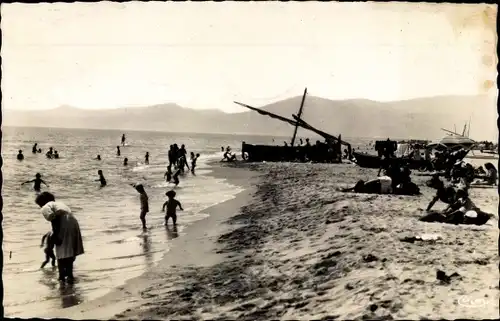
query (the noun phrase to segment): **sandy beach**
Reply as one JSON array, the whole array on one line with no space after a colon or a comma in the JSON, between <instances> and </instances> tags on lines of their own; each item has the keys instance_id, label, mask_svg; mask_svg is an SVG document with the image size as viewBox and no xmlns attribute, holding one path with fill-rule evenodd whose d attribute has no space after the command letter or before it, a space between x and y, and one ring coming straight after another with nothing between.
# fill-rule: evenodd
<instances>
[{"instance_id":1,"label":"sandy beach","mask_svg":"<svg viewBox=\"0 0 500 321\"><path fill-rule=\"evenodd\" d=\"M234 164L216 168L213 175L227 178L230 183L246 187L236 198L211 208L210 217L191 226L189 235L174 241L172 249L155 270L129 282L122 288L97 301L55 312L52 316L73 318L168 319L190 318L201 319L243 318L260 319L377 319L498 318L499 302L497 241L498 237L498 194L496 189L471 189L471 197L483 210L495 213L495 219L480 227L424 223L418 221L434 192L422 184L428 177L412 176L424 194L419 197L356 194L336 192L337 188L354 184L356 180L376 177L376 170L364 169L348 164L269 164ZM402 242L403 237L439 234L439 239L430 241ZM459 273L446 283L436 278L439 269L449 275Z\"/></svg>"}]
</instances>

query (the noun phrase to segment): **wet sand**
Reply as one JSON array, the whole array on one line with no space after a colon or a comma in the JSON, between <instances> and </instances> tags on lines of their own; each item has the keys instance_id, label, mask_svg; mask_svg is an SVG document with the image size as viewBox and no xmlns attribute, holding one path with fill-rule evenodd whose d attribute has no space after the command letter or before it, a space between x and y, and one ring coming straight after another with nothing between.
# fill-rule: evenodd
<instances>
[{"instance_id":1,"label":"wet sand","mask_svg":"<svg viewBox=\"0 0 500 321\"><path fill-rule=\"evenodd\" d=\"M232 200L213 207L211 217L193 225L186 238L180 238L155 271L128 283L125 288L101 300L74 308L84 313L74 314L68 308L63 316L74 318L109 318L113 316L123 319L176 319L183 318L206 319L276 319L377 319L498 318L499 305L498 252L498 193L496 189L471 189L471 196L475 203L484 210L495 214L495 219L480 227L425 223L417 221L435 192L422 184L428 177L413 176L423 194L419 197L339 193L336 188L352 185L358 180L374 178L377 171L349 165L295 164L235 164L214 173L227 177L230 183L253 186ZM437 233L442 238L433 241L402 242L400 238ZM456 272L460 275L445 283L437 279L438 269L450 275ZM257 176L258 182L247 181ZM440 203L436 209L445 207ZM231 229L224 223L227 219Z\"/></svg>"}]
</instances>

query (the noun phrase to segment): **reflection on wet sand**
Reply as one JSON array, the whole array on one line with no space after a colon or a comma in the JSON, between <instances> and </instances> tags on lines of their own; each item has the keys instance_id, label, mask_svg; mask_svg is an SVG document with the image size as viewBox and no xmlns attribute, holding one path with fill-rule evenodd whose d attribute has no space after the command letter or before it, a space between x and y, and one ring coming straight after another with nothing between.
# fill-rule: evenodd
<instances>
[{"instance_id":1,"label":"reflection on wet sand","mask_svg":"<svg viewBox=\"0 0 500 321\"><path fill-rule=\"evenodd\" d=\"M146 266L148 269L153 266L153 254L151 251L151 241L149 231L146 233L142 235L142 249L144 254Z\"/></svg>"},{"instance_id":2,"label":"reflection on wet sand","mask_svg":"<svg viewBox=\"0 0 500 321\"><path fill-rule=\"evenodd\" d=\"M167 239L170 240L177 238L179 235L178 236L177 226L173 226L173 228L172 228L168 225L166 225L166 227Z\"/></svg>"},{"instance_id":3,"label":"reflection on wet sand","mask_svg":"<svg viewBox=\"0 0 500 321\"><path fill-rule=\"evenodd\" d=\"M58 272L57 267L53 267L49 269L42 269L42 275L39 281L42 284L48 287L55 296L61 298L61 307L66 308L71 307L77 305L83 301L83 298L80 292L78 287L75 285L63 284L59 283L58 278ZM57 291L59 292L57 296Z\"/></svg>"}]
</instances>

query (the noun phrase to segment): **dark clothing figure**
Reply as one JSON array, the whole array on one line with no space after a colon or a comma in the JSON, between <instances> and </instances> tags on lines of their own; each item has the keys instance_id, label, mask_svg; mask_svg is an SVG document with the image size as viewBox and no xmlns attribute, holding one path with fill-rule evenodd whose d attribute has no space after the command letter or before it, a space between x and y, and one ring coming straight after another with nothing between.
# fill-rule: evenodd
<instances>
[{"instance_id":1,"label":"dark clothing figure","mask_svg":"<svg viewBox=\"0 0 500 321\"><path fill-rule=\"evenodd\" d=\"M37 153L38 152L37 143L35 143L32 148L32 153Z\"/></svg>"},{"instance_id":2,"label":"dark clothing figure","mask_svg":"<svg viewBox=\"0 0 500 321\"><path fill-rule=\"evenodd\" d=\"M177 206L182 212L183 210L181 203L175 199L175 195L176 195L175 191L172 190L165 193L168 198L168 200L164 203L162 207L162 212L163 210L164 212L166 207L165 223L166 226L168 223L168 219L171 218L175 227L177 219L176 212Z\"/></svg>"},{"instance_id":3,"label":"dark clothing figure","mask_svg":"<svg viewBox=\"0 0 500 321\"><path fill-rule=\"evenodd\" d=\"M168 167L170 167L171 168L175 163L176 162L174 148L173 150L173 145L170 145L170 147L168 151L168 163L169 161Z\"/></svg>"},{"instance_id":4,"label":"dark clothing figure","mask_svg":"<svg viewBox=\"0 0 500 321\"><path fill-rule=\"evenodd\" d=\"M123 147L125 144L126 139L125 134L123 134L121 139L121 143Z\"/></svg>"},{"instance_id":5,"label":"dark clothing figure","mask_svg":"<svg viewBox=\"0 0 500 321\"><path fill-rule=\"evenodd\" d=\"M41 190L41 185L42 183L48 187L48 186L41 178L41 174L37 173L35 179L33 180L27 181L21 184L22 185L29 183L34 183L33 189L38 192Z\"/></svg>"},{"instance_id":6,"label":"dark clothing figure","mask_svg":"<svg viewBox=\"0 0 500 321\"><path fill-rule=\"evenodd\" d=\"M149 152L146 152L145 159L145 164L148 165L149 165Z\"/></svg>"},{"instance_id":7,"label":"dark clothing figure","mask_svg":"<svg viewBox=\"0 0 500 321\"><path fill-rule=\"evenodd\" d=\"M22 161L24 159L24 155L22 154L22 150L19 150L17 157L17 160Z\"/></svg>"},{"instance_id":8,"label":"dark clothing figure","mask_svg":"<svg viewBox=\"0 0 500 321\"><path fill-rule=\"evenodd\" d=\"M99 161L101 160L101 156L99 155L97 155L96 160L100 160Z\"/></svg>"},{"instance_id":9,"label":"dark clothing figure","mask_svg":"<svg viewBox=\"0 0 500 321\"><path fill-rule=\"evenodd\" d=\"M191 162L191 173L194 174L195 174L195 170L197 159L198 159L200 155L199 153L194 156L194 153L192 153L194 157L192 157Z\"/></svg>"},{"instance_id":10,"label":"dark clothing figure","mask_svg":"<svg viewBox=\"0 0 500 321\"><path fill-rule=\"evenodd\" d=\"M120 147L121 146L117 146L117 156L121 156Z\"/></svg>"},{"instance_id":11,"label":"dark clothing figure","mask_svg":"<svg viewBox=\"0 0 500 321\"><path fill-rule=\"evenodd\" d=\"M59 259L57 260L59 275L59 280L63 280L66 278L68 284L73 284L74 282L73 268L75 260L75 257L69 257L67 258Z\"/></svg>"},{"instance_id":12,"label":"dark clothing figure","mask_svg":"<svg viewBox=\"0 0 500 321\"><path fill-rule=\"evenodd\" d=\"M179 178L178 178L181 173L181 170L179 169L174 173L173 177L174 183L177 186L178 185L180 181L179 182Z\"/></svg>"},{"instance_id":13,"label":"dark clothing figure","mask_svg":"<svg viewBox=\"0 0 500 321\"><path fill-rule=\"evenodd\" d=\"M53 265L51 266L55 266L56 258L54 252L55 243L54 242L53 232L48 232L42 237L41 246L42 248L45 245L44 251L45 255L45 261L42 263L41 268L44 268L47 263L51 260L52 260L51 264Z\"/></svg>"},{"instance_id":14,"label":"dark clothing figure","mask_svg":"<svg viewBox=\"0 0 500 321\"><path fill-rule=\"evenodd\" d=\"M453 204L455 201L456 193L455 189L451 186L447 186L440 180L438 176L434 176L426 185L437 190L436 194L427 207L427 211L430 211L436 202L439 200L448 205Z\"/></svg>"},{"instance_id":15,"label":"dark clothing figure","mask_svg":"<svg viewBox=\"0 0 500 321\"><path fill-rule=\"evenodd\" d=\"M166 181L169 182L170 182L172 178L172 173L170 165L169 167L168 165L166 173L164 174L164 178L166 178Z\"/></svg>"},{"instance_id":16,"label":"dark clothing figure","mask_svg":"<svg viewBox=\"0 0 500 321\"><path fill-rule=\"evenodd\" d=\"M126 166L128 165L128 158L125 158L124 161L123 165Z\"/></svg>"},{"instance_id":17,"label":"dark clothing figure","mask_svg":"<svg viewBox=\"0 0 500 321\"><path fill-rule=\"evenodd\" d=\"M95 181L99 181L101 183L101 187L103 187L107 185L107 183L104 176L103 177L103 173L102 170L98 170L99 179Z\"/></svg>"},{"instance_id":18,"label":"dark clothing figure","mask_svg":"<svg viewBox=\"0 0 500 321\"><path fill-rule=\"evenodd\" d=\"M59 156L58 151L54 151L53 157L56 159L59 159Z\"/></svg>"}]
</instances>

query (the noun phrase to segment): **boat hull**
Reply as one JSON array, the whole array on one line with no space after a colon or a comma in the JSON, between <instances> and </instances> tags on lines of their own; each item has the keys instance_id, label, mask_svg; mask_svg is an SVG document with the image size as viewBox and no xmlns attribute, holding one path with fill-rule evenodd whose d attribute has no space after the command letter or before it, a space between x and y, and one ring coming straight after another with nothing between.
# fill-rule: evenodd
<instances>
[{"instance_id":1,"label":"boat hull","mask_svg":"<svg viewBox=\"0 0 500 321\"><path fill-rule=\"evenodd\" d=\"M242 146L242 154L244 159L249 162L260 162L264 161L269 162L308 162L306 161L329 163L340 163L341 161L338 153L334 152L328 145L324 144L317 146L316 145L310 146L283 146L261 145L255 145L243 143Z\"/></svg>"},{"instance_id":2,"label":"boat hull","mask_svg":"<svg viewBox=\"0 0 500 321\"><path fill-rule=\"evenodd\" d=\"M355 163L359 166L365 168L370 168L379 169L382 164L382 159L378 156L353 152L353 155L355 159ZM415 160L407 158L397 158L397 160L407 165L411 169L415 169L428 168L429 162L424 159L419 160Z\"/></svg>"}]
</instances>

